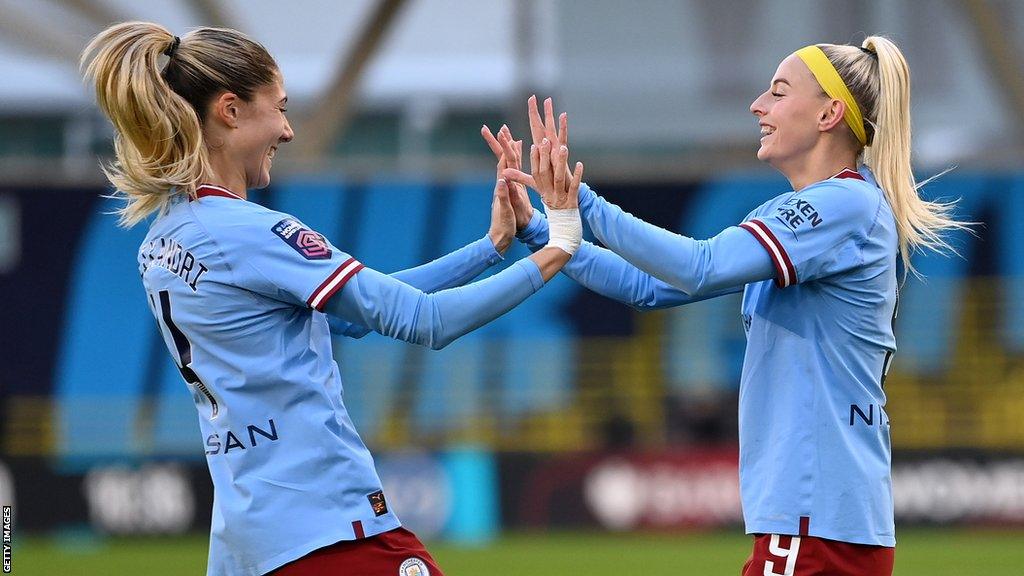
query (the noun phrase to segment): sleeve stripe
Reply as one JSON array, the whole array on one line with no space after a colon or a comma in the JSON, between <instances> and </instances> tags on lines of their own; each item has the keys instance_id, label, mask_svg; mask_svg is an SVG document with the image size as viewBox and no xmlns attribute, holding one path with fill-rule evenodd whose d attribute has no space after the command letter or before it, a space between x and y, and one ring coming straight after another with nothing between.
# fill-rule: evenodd
<instances>
[{"instance_id":1,"label":"sleeve stripe","mask_svg":"<svg viewBox=\"0 0 1024 576\"><path fill-rule=\"evenodd\" d=\"M751 233L768 252L774 263L777 273L776 286L783 288L797 283L796 271L785 249L768 227L761 220L753 219L738 225Z\"/></svg>"},{"instance_id":2,"label":"sleeve stripe","mask_svg":"<svg viewBox=\"0 0 1024 576\"><path fill-rule=\"evenodd\" d=\"M351 277L365 266L353 258L350 258L342 264L330 275L320 285L313 293L307 301L307 305L318 311L322 311L325 303L339 290L344 286Z\"/></svg>"}]
</instances>

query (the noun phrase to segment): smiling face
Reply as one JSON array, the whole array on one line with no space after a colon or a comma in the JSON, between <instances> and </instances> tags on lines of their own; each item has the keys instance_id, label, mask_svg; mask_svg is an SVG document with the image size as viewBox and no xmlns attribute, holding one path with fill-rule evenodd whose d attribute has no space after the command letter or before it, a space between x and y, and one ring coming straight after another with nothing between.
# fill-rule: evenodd
<instances>
[{"instance_id":1,"label":"smiling face","mask_svg":"<svg viewBox=\"0 0 1024 576\"><path fill-rule=\"evenodd\" d=\"M239 102L238 130L232 139L233 154L243 167L247 189L259 189L269 185L273 158L280 144L290 142L295 136L285 115L287 100L283 84L278 74L278 78L274 83L260 87L253 94L253 98L248 102Z\"/></svg>"},{"instance_id":2,"label":"smiling face","mask_svg":"<svg viewBox=\"0 0 1024 576\"><path fill-rule=\"evenodd\" d=\"M756 156L761 160L784 172L783 167L802 157L814 147L821 134L820 120L830 102L810 70L799 57L794 54L784 59L778 68L767 91L758 96L749 108L758 119L761 130L761 144Z\"/></svg>"}]
</instances>

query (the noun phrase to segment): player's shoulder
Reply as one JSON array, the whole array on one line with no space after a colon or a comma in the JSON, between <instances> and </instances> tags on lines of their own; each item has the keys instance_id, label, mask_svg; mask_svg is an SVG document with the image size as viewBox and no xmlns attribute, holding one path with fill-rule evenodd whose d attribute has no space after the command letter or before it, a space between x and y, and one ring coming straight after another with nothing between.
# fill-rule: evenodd
<instances>
[{"instance_id":1,"label":"player's shoulder","mask_svg":"<svg viewBox=\"0 0 1024 576\"><path fill-rule=\"evenodd\" d=\"M210 236L219 241L230 242L239 239L251 240L262 235L270 236L275 233L275 229L285 227L298 220L291 215L271 209L256 203L245 200L214 197L198 199L188 204L192 214Z\"/></svg>"},{"instance_id":2,"label":"player's shoulder","mask_svg":"<svg viewBox=\"0 0 1024 576\"><path fill-rule=\"evenodd\" d=\"M212 208L197 210L197 218L216 243L220 244L224 253L245 256L252 256L258 254L297 255L306 260L327 260L337 250L326 237L307 226L298 217L247 201L218 199Z\"/></svg>"},{"instance_id":3,"label":"player's shoulder","mask_svg":"<svg viewBox=\"0 0 1024 576\"><path fill-rule=\"evenodd\" d=\"M161 239L165 242L167 238L172 237L183 243L189 244L199 241L202 235L201 229L197 227L189 211L189 202L186 196L173 194L166 209L162 211L149 223L149 227L142 243L145 246Z\"/></svg>"},{"instance_id":4,"label":"player's shoulder","mask_svg":"<svg viewBox=\"0 0 1024 576\"><path fill-rule=\"evenodd\" d=\"M870 221L877 217L883 198L882 192L875 183L865 178L861 173L849 169L845 169L833 177L811 184L792 196L790 203L799 203L801 210L828 214L834 217Z\"/></svg>"},{"instance_id":5,"label":"player's shoulder","mask_svg":"<svg viewBox=\"0 0 1024 576\"><path fill-rule=\"evenodd\" d=\"M215 227L241 225L253 225L261 223L273 217L277 212L259 204L240 198L231 198L210 196L189 201L188 205L192 213L199 219Z\"/></svg>"},{"instance_id":6,"label":"player's shoulder","mask_svg":"<svg viewBox=\"0 0 1024 576\"><path fill-rule=\"evenodd\" d=\"M792 197L794 193L793 190L780 194L764 202L749 212L743 220L748 221L752 219L766 216L775 208L785 203L788 199Z\"/></svg>"}]
</instances>

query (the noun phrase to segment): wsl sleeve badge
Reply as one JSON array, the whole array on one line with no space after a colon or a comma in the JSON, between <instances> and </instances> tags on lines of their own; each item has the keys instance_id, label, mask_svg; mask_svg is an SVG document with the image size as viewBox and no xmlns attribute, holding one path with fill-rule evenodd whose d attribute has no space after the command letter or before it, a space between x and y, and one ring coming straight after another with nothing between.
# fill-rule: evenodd
<instances>
[{"instance_id":1,"label":"wsl sleeve badge","mask_svg":"<svg viewBox=\"0 0 1024 576\"><path fill-rule=\"evenodd\" d=\"M399 570L399 576L430 576L430 572L425 562L417 557L410 557L401 563Z\"/></svg>"},{"instance_id":2,"label":"wsl sleeve badge","mask_svg":"<svg viewBox=\"0 0 1024 576\"><path fill-rule=\"evenodd\" d=\"M329 259L331 255L331 250L325 238L318 233L306 227L300 222L293 218L286 218L274 225L272 231L307 260Z\"/></svg>"}]
</instances>

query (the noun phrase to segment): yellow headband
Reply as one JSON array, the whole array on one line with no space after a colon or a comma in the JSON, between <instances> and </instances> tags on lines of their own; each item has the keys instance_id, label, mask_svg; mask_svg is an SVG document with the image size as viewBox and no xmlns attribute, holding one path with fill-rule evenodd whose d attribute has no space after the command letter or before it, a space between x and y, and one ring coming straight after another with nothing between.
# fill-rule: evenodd
<instances>
[{"instance_id":1,"label":"yellow headband","mask_svg":"<svg viewBox=\"0 0 1024 576\"><path fill-rule=\"evenodd\" d=\"M821 49L814 45L800 49L795 53L808 67L826 93L832 98L842 100L846 105L844 119L862 145L866 145L867 139L861 112L852 94L832 64Z\"/></svg>"}]
</instances>

